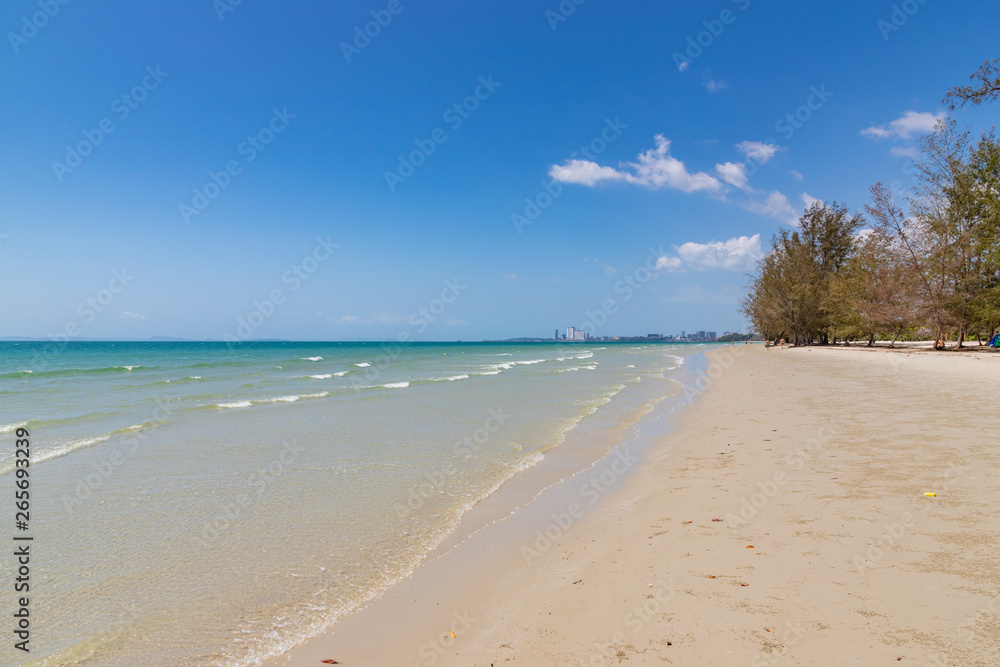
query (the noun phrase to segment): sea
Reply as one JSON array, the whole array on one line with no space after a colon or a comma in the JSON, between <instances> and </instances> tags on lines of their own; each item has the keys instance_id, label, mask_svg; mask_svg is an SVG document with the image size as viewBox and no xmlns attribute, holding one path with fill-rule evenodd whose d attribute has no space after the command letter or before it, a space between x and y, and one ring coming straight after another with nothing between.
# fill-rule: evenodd
<instances>
[{"instance_id":1,"label":"sea","mask_svg":"<svg viewBox=\"0 0 1000 667\"><path fill-rule=\"evenodd\" d=\"M30 599L31 654L15 650L11 622L16 597L8 590L2 601L7 639L0 650L3 665L255 665L329 629L337 620L389 589L431 558L536 498L544 490L595 463L650 414L678 406L707 346L691 344L577 343L374 343L16 342L0 342L0 493L5 537L31 535ZM14 528L15 441L18 428L27 430L30 442L30 521L25 533ZM14 557L0 557L0 576L6 589L16 576ZM500 489L518 501L477 513Z\"/></svg>"}]
</instances>

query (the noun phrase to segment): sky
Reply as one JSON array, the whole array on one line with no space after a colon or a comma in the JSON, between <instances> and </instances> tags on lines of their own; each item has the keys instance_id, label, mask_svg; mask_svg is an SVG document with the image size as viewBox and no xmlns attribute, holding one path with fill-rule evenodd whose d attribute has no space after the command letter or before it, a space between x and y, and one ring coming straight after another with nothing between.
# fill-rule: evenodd
<instances>
[{"instance_id":1,"label":"sky","mask_svg":"<svg viewBox=\"0 0 1000 667\"><path fill-rule=\"evenodd\" d=\"M945 112L941 98L999 52L1000 6L988 0L806 3L725 0L653 3L636 0L359 1L175 0L169 3L9 0L0 6L0 77L5 95L0 114L0 336L56 338L140 338L344 340L474 340L547 335L570 326L609 336L746 329L739 305L750 272L778 230L792 226L809 201L837 201L861 210L876 180L902 191L911 186L916 142ZM980 133L995 124L1000 105L953 112L960 124Z\"/></svg>"}]
</instances>

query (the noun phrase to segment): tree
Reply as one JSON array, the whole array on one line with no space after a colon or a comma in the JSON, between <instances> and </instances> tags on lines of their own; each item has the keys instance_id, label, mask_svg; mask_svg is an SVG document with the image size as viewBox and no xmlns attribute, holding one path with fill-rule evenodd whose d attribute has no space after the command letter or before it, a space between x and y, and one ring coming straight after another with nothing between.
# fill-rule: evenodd
<instances>
[{"instance_id":1,"label":"tree","mask_svg":"<svg viewBox=\"0 0 1000 667\"><path fill-rule=\"evenodd\" d=\"M971 195L968 214L974 220L973 241L978 271L976 290L970 305L972 323L977 333L987 332L989 338L1000 326L1000 147L993 131L982 136L971 154L967 169Z\"/></svg>"},{"instance_id":2,"label":"tree","mask_svg":"<svg viewBox=\"0 0 1000 667\"><path fill-rule=\"evenodd\" d=\"M786 334L794 344L828 343L833 322L834 306L831 289L836 275L848 262L854 249L854 234L861 223L860 215L851 216L844 205L836 204L816 203L812 204L799 221L799 230L782 230L772 239L771 250L759 263L748 295L743 304L743 312L766 338Z\"/></svg>"},{"instance_id":3,"label":"tree","mask_svg":"<svg viewBox=\"0 0 1000 667\"><path fill-rule=\"evenodd\" d=\"M996 100L1000 95L1000 58L992 61L987 60L970 78L974 85L957 86L948 91L943 101L951 111L970 103L976 107L984 102Z\"/></svg>"}]
</instances>

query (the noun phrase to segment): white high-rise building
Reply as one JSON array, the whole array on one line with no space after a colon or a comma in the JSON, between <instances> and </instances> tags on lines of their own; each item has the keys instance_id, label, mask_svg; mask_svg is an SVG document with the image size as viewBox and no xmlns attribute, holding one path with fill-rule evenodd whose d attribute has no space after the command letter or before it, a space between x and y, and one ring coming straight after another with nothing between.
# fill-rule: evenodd
<instances>
[{"instance_id":1,"label":"white high-rise building","mask_svg":"<svg viewBox=\"0 0 1000 667\"><path fill-rule=\"evenodd\" d=\"M575 338L575 327L567 327L566 334L566 340L574 340Z\"/></svg>"}]
</instances>

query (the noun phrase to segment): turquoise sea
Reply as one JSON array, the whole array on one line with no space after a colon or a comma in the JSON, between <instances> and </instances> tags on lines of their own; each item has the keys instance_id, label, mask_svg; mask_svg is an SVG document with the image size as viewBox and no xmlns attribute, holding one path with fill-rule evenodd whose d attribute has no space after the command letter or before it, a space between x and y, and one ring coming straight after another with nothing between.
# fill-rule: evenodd
<instances>
[{"instance_id":1,"label":"turquoise sea","mask_svg":"<svg viewBox=\"0 0 1000 667\"><path fill-rule=\"evenodd\" d=\"M584 343L515 344L253 343L70 343L0 342L0 484L13 489L14 430L27 427L32 441L32 659L41 665L253 665L325 630L345 614L410 574L436 549L480 528L459 520L498 489L517 487L523 501L603 456L635 424L665 399L679 401L681 382L704 345ZM2 664L22 664L25 658L5 641ZM12 558L0 559L5 582L13 577ZM476 518L480 523L504 519L506 509ZM544 463L558 451L560 464L547 471ZM3 513L13 526L12 502Z\"/></svg>"}]
</instances>

